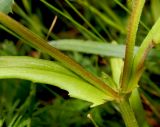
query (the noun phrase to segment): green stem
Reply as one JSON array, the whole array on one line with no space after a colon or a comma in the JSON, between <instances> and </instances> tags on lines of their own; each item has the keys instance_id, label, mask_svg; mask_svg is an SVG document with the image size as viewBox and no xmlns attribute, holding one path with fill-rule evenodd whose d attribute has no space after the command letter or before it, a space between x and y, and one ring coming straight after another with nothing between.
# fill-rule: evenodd
<instances>
[{"instance_id":1,"label":"green stem","mask_svg":"<svg viewBox=\"0 0 160 127\"><path fill-rule=\"evenodd\" d=\"M27 44L29 44L42 50L42 51L47 53L60 62L66 67L68 68L77 74L82 77L87 81L95 86L106 93L111 95L112 96L116 98L119 97L117 93L118 92L116 92L106 84L98 78L89 72L87 71L81 66L72 59L69 57L65 55L55 48L51 46L44 40L38 36L16 21L5 14L1 12L0 13L0 23L2 24L20 36L25 40L27 41L24 41L29 43Z\"/></svg>"},{"instance_id":2,"label":"green stem","mask_svg":"<svg viewBox=\"0 0 160 127\"><path fill-rule=\"evenodd\" d=\"M125 99L124 99L120 101L119 104L120 111L126 126L127 127L138 127L138 124L133 111L129 103L129 100Z\"/></svg>"},{"instance_id":3,"label":"green stem","mask_svg":"<svg viewBox=\"0 0 160 127\"><path fill-rule=\"evenodd\" d=\"M146 119L146 113L143 107L140 95L138 89L136 89L138 88L134 89L129 99L130 104L135 114L137 121L137 122L140 127L150 127ZM142 115L139 115L140 114Z\"/></svg>"},{"instance_id":4,"label":"green stem","mask_svg":"<svg viewBox=\"0 0 160 127\"><path fill-rule=\"evenodd\" d=\"M117 4L125 11L129 14L131 13L129 9L118 0L114 0L116 4ZM147 31L149 31L149 29L146 25L145 23L140 20L140 25Z\"/></svg>"},{"instance_id":5,"label":"green stem","mask_svg":"<svg viewBox=\"0 0 160 127\"><path fill-rule=\"evenodd\" d=\"M145 1L146 0L137 0L133 1L134 3L131 15L128 26L128 31L126 41L126 50L125 55L124 66L122 80L121 85L122 91L125 91L127 89L128 85L128 81L130 77L131 69L133 60L134 50L135 42L136 38L136 34L137 32L140 19L140 18L142 11Z\"/></svg>"},{"instance_id":6,"label":"green stem","mask_svg":"<svg viewBox=\"0 0 160 127\"><path fill-rule=\"evenodd\" d=\"M150 31L146 37L143 41L136 54L134 58L133 70L138 71L143 65L144 61L146 58L148 54L152 47L153 47L158 44L160 44L160 18L159 18L156 23L155 23Z\"/></svg>"},{"instance_id":7,"label":"green stem","mask_svg":"<svg viewBox=\"0 0 160 127\"><path fill-rule=\"evenodd\" d=\"M133 65L131 71L130 79L131 79L128 84L128 87L126 91L127 92L131 91L133 88L137 87L138 82L142 73L143 73L144 69L144 63L146 59L147 55L148 57L149 52L152 48L153 47L158 44L160 44L160 17L153 26L151 30L149 32L145 39L143 41L137 52L134 57L133 61Z\"/></svg>"}]
</instances>

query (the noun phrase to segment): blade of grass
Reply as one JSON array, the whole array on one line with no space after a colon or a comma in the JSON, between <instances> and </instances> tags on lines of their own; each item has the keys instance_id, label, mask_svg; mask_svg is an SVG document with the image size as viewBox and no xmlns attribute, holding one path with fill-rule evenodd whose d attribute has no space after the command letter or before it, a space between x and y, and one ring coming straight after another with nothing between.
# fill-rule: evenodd
<instances>
[{"instance_id":1,"label":"blade of grass","mask_svg":"<svg viewBox=\"0 0 160 127\"><path fill-rule=\"evenodd\" d=\"M94 126L95 127L99 127L93 118L91 114L89 114L88 113L87 118L90 119Z\"/></svg>"},{"instance_id":2,"label":"blade of grass","mask_svg":"<svg viewBox=\"0 0 160 127\"><path fill-rule=\"evenodd\" d=\"M123 33L125 33L124 27L123 29L122 26L118 26L120 25L116 24L109 18L105 15L103 14L98 10L94 7L87 3L87 1L82 1L78 0L78 3L84 6L90 10L91 12L95 14L100 18L107 24L109 24L109 25Z\"/></svg>"},{"instance_id":3,"label":"blade of grass","mask_svg":"<svg viewBox=\"0 0 160 127\"><path fill-rule=\"evenodd\" d=\"M104 5L105 1L103 2L99 2L97 3L96 0L95 1L98 5L99 4L100 7L113 19L117 24L122 25L120 18L119 18L113 10L113 9L110 8L109 5L105 4Z\"/></svg>"},{"instance_id":4,"label":"blade of grass","mask_svg":"<svg viewBox=\"0 0 160 127\"><path fill-rule=\"evenodd\" d=\"M147 94L145 91L141 90L143 94L142 93L142 98L143 98L145 102L156 116L159 120L160 119L160 115L159 110L153 105L156 105L156 101L155 101L148 95Z\"/></svg>"},{"instance_id":5,"label":"blade of grass","mask_svg":"<svg viewBox=\"0 0 160 127\"><path fill-rule=\"evenodd\" d=\"M50 27L46 37L45 40L48 40L48 38L50 35L55 25L57 20L57 16L55 16Z\"/></svg>"},{"instance_id":6,"label":"blade of grass","mask_svg":"<svg viewBox=\"0 0 160 127\"><path fill-rule=\"evenodd\" d=\"M106 43L102 43L91 41L87 41L75 39L64 39L62 40L50 41L49 44L59 49L64 50L76 51L86 53L98 54L104 56L111 56L124 57L124 52L125 46L123 45L117 45L119 46L112 44Z\"/></svg>"},{"instance_id":7,"label":"blade of grass","mask_svg":"<svg viewBox=\"0 0 160 127\"><path fill-rule=\"evenodd\" d=\"M108 37L110 41L114 40L110 32L106 27L106 25L101 19L97 18L96 19L97 23L100 28L101 26L101 28L105 33Z\"/></svg>"},{"instance_id":8,"label":"blade of grass","mask_svg":"<svg viewBox=\"0 0 160 127\"><path fill-rule=\"evenodd\" d=\"M80 24L69 15L61 11L55 7L43 0L40 0L41 2L52 10L57 12L64 17L70 21L78 27L79 29L83 31L83 34L85 31L85 33L94 39L97 40L101 41L101 39L94 34L83 26L83 25Z\"/></svg>"},{"instance_id":9,"label":"blade of grass","mask_svg":"<svg viewBox=\"0 0 160 127\"><path fill-rule=\"evenodd\" d=\"M65 0L68 5L78 14L81 19L83 19L84 22L96 33L99 37L100 38L104 41L105 41L105 38L102 36L101 35L93 26L80 12L74 7L74 5L67 0Z\"/></svg>"},{"instance_id":10,"label":"blade of grass","mask_svg":"<svg viewBox=\"0 0 160 127\"><path fill-rule=\"evenodd\" d=\"M101 43L94 41L88 41L76 39L60 39L62 40L50 41L49 44L61 50L68 51L73 51L80 52L88 54L94 54L104 56L110 56L115 57L124 58L125 54L125 45L117 45L109 43ZM153 57L159 59L160 59L159 55L158 54L160 51L160 50L156 49L152 49L148 56L148 60L149 59ZM135 55L139 48L139 47L135 46L134 49L134 53Z\"/></svg>"},{"instance_id":11,"label":"blade of grass","mask_svg":"<svg viewBox=\"0 0 160 127\"><path fill-rule=\"evenodd\" d=\"M40 32L44 32L46 35L48 33L48 29L42 25L38 25L38 26L34 24L38 23L32 18L34 16L30 14L31 15L27 15L24 11L25 10L23 10L15 3L13 7L13 12L20 16L25 20L26 24L26 25L31 27L34 26L32 29L36 26L37 27L42 27L38 29L41 29L42 31ZM55 34L51 33L50 36L54 39L58 39L58 38Z\"/></svg>"}]
</instances>

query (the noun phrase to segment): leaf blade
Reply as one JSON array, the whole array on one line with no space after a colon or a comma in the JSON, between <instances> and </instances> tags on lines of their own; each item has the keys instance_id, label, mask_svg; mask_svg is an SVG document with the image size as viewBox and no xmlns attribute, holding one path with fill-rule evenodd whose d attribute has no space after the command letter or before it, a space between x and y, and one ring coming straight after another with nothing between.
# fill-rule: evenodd
<instances>
[{"instance_id":1,"label":"leaf blade","mask_svg":"<svg viewBox=\"0 0 160 127\"><path fill-rule=\"evenodd\" d=\"M0 12L6 13L6 14L10 12L12 12L12 5L14 2L14 0L0 0Z\"/></svg>"},{"instance_id":2,"label":"leaf blade","mask_svg":"<svg viewBox=\"0 0 160 127\"><path fill-rule=\"evenodd\" d=\"M30 64L30 60L28 61L23 61L23 58L20 58L16 57L17 60L20 60L15 62L18 64L13 66L12 62L13 64L15 61L6 57L6 59L5 60L3 56L3 60L1 58L0 61L2 64L0 64L0 79L6 79L15 78L29 80L33 82L40 83L51 84L66 90L69 91L69 95L72 97L80 99L93 103L92 107L95 106L105 103L107 101L113 100L113 98L106 94L90 84L81 79L68 75L64 74L66 73L58 72L53 70L49 70L45 68L41 68L34 66L29 66L26 64ZM36 63L39 64L39 62L42 66L44 60L40 60ZM22 61L26 63L22 66L20 65L21 61ZM26 56L25 59L26 60L27 60ZM33 59L35 58L30 58Z\"/></svg>"}]
</instances>

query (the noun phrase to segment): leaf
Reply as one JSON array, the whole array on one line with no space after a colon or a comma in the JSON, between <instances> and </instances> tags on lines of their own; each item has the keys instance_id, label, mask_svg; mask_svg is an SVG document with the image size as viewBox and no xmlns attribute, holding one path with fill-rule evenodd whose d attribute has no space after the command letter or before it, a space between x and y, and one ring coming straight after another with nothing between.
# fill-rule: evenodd
<instances>
[{"instance_id":1,"label":"leaf","mask_svg":"<svg viewBox=\"0 0 160 127\"><path fill-rule=\"evenodd\" d=\"M107 84L109 84L111 88L112 88L116 91L118 91L117 86L117 85L113 79L107 74L104 72L102 72L102 80Z\"/></svg>"},{"instance_id":2,"label":"leaf","mask_svg":"<svg viewBox=\"0 0 160 127\"><path fill-rule=\"evenodd\" d=\"M124 52L125 46L123 45L118 45L106 43L100 43L96 41L88 41L76 39L61 39L63 40L50 41L49 44L56 48L63 50L76 51L84 53L92 54L96 54L104 56L111 56L122 57L120 58L124 57ZM136 48L135 48L136 50L138 49Z\"/></svg>"},{"instance_id":3,"label":"leaf","mask_svg":"<svg viewBox=\"0 0 160 127\"><path fill-rule=\"evenodd\" d=\"M26 56L1 56L0 59L1 63L0 61L0 67L18 67L31 68L44 69L50 71L61 73L63 73L63 74L72 76L78 78L78 76L70 71L64 67L59 64L61 63L56 62L52 62L47 60L43 60L36 58L34 58Z\"/></svg>"},{"instance_id":4,"label":"leaf","mask_svg":"<svg viewBox=\"0 0 160 127\"><path fill-rule=\"evenodd\" d=\"M0 0L0 12L3 12L7 14L7 13L12 12L12 5L14 2L14 0Z\"/></svg>"},{"instance_id":5,"label":"leaf","mask_svg":"<svg viewBox=\"0 0 160 127\"><path fill-rule=\"evenodd\" d=\"M92 32L82 25L76 20L66 11L64 11L66 10L62 11L59 9L50 4L46 1L44 0L40 0L43 4L49 8L54 12L57 12L58 13L67 19L71 22L77 27L74 28L76 28L85 36L90 39L92 38L96 40L100 40L98 41L102 40L98 38L100 37L98 37Z\"/></svg>"},{"instance_id":6,"label":"leaf","mask_svg":"<svg viewBox=\"0 0 160 127\"><path fill-rule=\"evenodd\" d=\"M120 89L120 85L118 84L120 84L120 80L123 67L124 62L123 61L121 58L110 58L110 62L111 66L112 74L113 79L117 85L117 88Z\"/></svg>"},{"instance_id":7,"label":"leaf","mask_svg":"<svg viewBox=\"0 0 160 127\"><path fill-rule=\"evenodd\" d=\"M46 60L42 60L29 57L15 57L11 56L13 57L0 57L0 79L4 79L15 78L29 80L33 82L40 83L55 85L55 86L59 87L68 91L70 96L76 98L84 100L93 103L92 107L95 106L105 103L107 101L113 100L113 98L96 88L90 84L81 79L76 76L71 72L63 67L53 62L48 61Z\"/></svg>"},{"instance_id":8,"label":"leaf","mask_svg":"<svg viewBox=\"0 0 160 127\"><path fill-rule=\"evenodd\" d=\"M125 31L123 27L121 25L117 24L108 17L106 17L108 16L102 13L96 8L91 5L86 1L84 0L83 1L81 0L76 1L83 6L84 6L92 12L90 13L92 13L99 18L108 25L109 25L114 28L118 30L122 33L125 33Z\"/></svg>"},{"instance_id":9,"label":"leaf","mask_svg":"<svg viewBox=\"0 0 160 127\"><path fill-rule=\"evenodd\" d=\"M1 44L0 56L12 55L13 56L17 55L18 53L16 49L16 47L12 41L6 40L5 39L4 43Z\"/></svg>"},{"instance_id":10,"label":"leaf","mask_svg":"<svg viewBox=\"0 0 160 127\"><path fill-rule=\"evenodd\" d=\"M88 54L92 54L104 56L110 56L115 57L124 58L125 45L123 45L117 44L117 45L109 43L110 42L100 43L97 41L86 40L74 39L62 39L60 40L54 40L49 42L50 45L58 49L66 51L74 51ZM160 51L156 49L152 49L151 52L148 57L150 58L154 57L155 58L160 59L159 52ZM139 48L140 47L135 46L134 50L134 54L136 53Z\"/></svg>"}]
</instances>

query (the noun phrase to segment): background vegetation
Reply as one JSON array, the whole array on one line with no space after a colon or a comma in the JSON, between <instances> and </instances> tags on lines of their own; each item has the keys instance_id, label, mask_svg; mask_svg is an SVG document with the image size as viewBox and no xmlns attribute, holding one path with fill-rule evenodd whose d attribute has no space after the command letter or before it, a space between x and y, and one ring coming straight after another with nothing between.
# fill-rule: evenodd
<instances>
[{"instance_id":1,"label":"background vegetation","mask_svg":"<svg viewBox=\"0 0 160 127\"><path fill-rule=\"evenodd\" d=\"M71 1L65 0L48 0L44 1L34 0L15 0L15 4L13 6L13 12L9 14L9 15L23 24L38 35L54 44L55 46L74 59L89 71L96 75L101 76L101 71L111 75L112 74L111 70L110 61L111 56L124 58L124 47L120 46L110 47L111 49L95 51L88 48L84 49L83 44L73 40L68 42L64 40L59 43L58 39L79 39L99 42L94 46L98 47L102 43L110 43L115 40L119 44L125 45L125 38L127 33L126 28L131 6L130 0L127 1L123 0L115 0L111 1L103 0L100 2L96 0L89 1L83 0L75 0ZM123 121L120 115L116 110L114 104L109 103L93 108L89 108L90 104L87 102L71 98L68 96L68 92L53 86L34 83L28 81L16 79L4 80L0 80L0 126L15 127L75 127L89 127L96 126L95 123L100 127L104 127L108 126L113 127L123 127L124 125ZM160 96L160 65L160 54L158 53L160 47L156 46L154 50L152 50L146 62L146 69L139 83L140 87L139 90L145 111L144 115L145 115L150 126L156 127L160 126L160 110L159 112L160 102L159 100ZM28 46L13 36L12 36L3 30L0 30L0 55L15 56L24 56L24 55L46 59L53 60L50 56ZM142 15L137 37L136 44L138 46L147 34L149 30L158 18L160 16L159 12L160 2L159 0L147 0ZM51 33L47 34L56 15L58 17ZM92 118L87 118L87 114L91 114Z\"/></svg>"}]
</instances>

